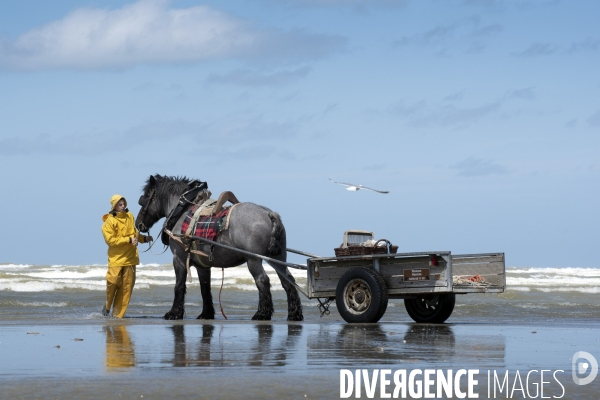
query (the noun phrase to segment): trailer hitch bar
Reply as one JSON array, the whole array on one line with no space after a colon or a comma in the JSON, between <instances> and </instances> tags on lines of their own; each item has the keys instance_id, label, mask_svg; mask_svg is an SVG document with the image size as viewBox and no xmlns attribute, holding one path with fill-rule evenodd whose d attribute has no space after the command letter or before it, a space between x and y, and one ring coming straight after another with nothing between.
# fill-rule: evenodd
<instances>
[{"instance_id":1,"label":"trailer hitch bar","mask_svg":"<svg viewBox=\"0 0 600 400\"><path fill-rule=\"evenodd\" d=\"M246 255L259 258L269 263L276 271L281 276L294 286L301 294L310 299L309 295L293 280L288 277L286 271L279 266L285 266L297 269L307 270L307 266L298 264L290 263L265 256L220 243L201 237L181 234L171 233L173 236L195 240L237 252ZM307 253L301 252L297 250L289 249L285 250L295 253L312 257L318 257ZM277 266L272 264L278 264Z\"/></svg>"}]
</instances>

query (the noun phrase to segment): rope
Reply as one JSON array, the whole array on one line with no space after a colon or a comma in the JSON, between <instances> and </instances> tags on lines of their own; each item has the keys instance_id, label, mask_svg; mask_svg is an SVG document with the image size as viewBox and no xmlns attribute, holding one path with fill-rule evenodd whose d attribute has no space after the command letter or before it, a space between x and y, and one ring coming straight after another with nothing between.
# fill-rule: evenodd
<instances>
[{"instance_id":1,"label":"rope","mask_svg":"<svg viewBox=\"0 0 600 400\"><path fill-rule=\"evenodd\" d=\"M150 251L152 255L161 255L165 253L168 249L170 247L165 245L165 247L163 251L159 253L155 253L151 251L152 248L157 241L158 240L153 240L149 245L148 249L141 251L142 253ZM161 237L163 230L162 228L159 232L158 237ZM150 228L148 231L148 235L151 236Z\"/></svg>"},{"instance_id":2,"label":"rope","mask_svg":"<svg viewBox=\"0 0 600 400\"><path fill-rule=\"evenodd\" d=\"M221 301L221 293L223 288L224 280L224 268L222 268L222 282L221 287L219 293L219 302L220 310L223 316L226 320L228 319L224 312Z\"/></svg>"},{"instance_id":3,"label":"rope","mask_svg":"<svg viewBox=\"0 0 600 400\"><path fill-rule=\"evenodd\" d=\"M475 286L492 286L492 284L488 282L485 281L485 278L480 275L474 275L470 277L466 276L454 276L453 279L453 283L458 285Z\"/></svg>"},{"instance_id":4,"label":"rope","mask_svg":"<svg viewBox=\"0 0 600 400\"><path fill-rule=\"evenodd\" d=\"M191 253L189 252L188 251L186 261L187 279L188 283L192 283L192 277L190 267L190 261Z\"/></svg>"}]
</instances>

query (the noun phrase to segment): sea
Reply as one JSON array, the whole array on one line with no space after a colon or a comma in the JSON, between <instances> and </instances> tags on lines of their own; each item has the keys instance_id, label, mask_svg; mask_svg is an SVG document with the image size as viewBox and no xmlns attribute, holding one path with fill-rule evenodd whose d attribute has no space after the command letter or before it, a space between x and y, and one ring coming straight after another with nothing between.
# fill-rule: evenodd
<instances>
[{"instance_id":1,"label":"sea","mask_svg":"<svg viewBox=\"0 0 600 400\"><path fill-rule=\"evenodd\" d=\"M506 271L506 292L499 294L470 294L457 296L455 310L447 323L506 321L512 323L573 324L584 323L591 320L596 321L600 318L600 302L596 301L600 292L600 268L573 267L563 268L540 268L507 266ZM107 265L103 264L79 265L41 265L0 263L0 321L4 324L18 324L26 321L38 323L65 323L86 320L102 320L101 310L105 297ZM253 279L245 266L222 270L212 269L212 290L217 319L249 320L257 309L258 293ZM127 318L161 318L171 308L175 278L173 267L169 264L142 264L137 267L137 278L131 302L126 314ZM265 264L265 269L270 278L275 309L273 320L287 320L287 306L285 293L274 270ZM306 321L321 322L343 322L335 308L335 301L329 308L330 313L322 315L316 299L308 299L301 295ZM192 268L193 282L187 284L185 319L194 319L201 313L202 303L197 275ZM402 300L391 299L382 322L411 322ZM306 270L290 269L300 287L306 287Z\"/></svg>"},{"instance_id":2,"label":"sea","mask_svg":"<svg viewBox=\"0 0 600 400\"><path fill-rule=\"evenodd\" d=\"M222 270L212 269L212 291L216 312L215 321L197 321L202 305L197 275L187 286L184 321L164 321L163 316L172 306L175 275L171 265L144 264L137 267L137 282L124 320L101 316L105 295L106 265L40 265L0 263L0 398L69 398L88 399L121 398L208 398L212 399L261 398L333 399L349 389L341 378L342 371L362 371L363 380L381 370L417 372L428 370L474 370L479 398L540 398L597 399L600 392L600 377L584 387L575 382L575 372L585 365L582 377L591 375L587 362L576 361L578 354L599 357L600 309L600 268L563 268L506 267L506 292L499 294L469 294L457 296L455 310L445 324L415 324L407 314L402 300L391 299L383 319L378 324L346 324L332 303L328 314L320 313L317 300L302 298L305 322L287 322L286 296L272 267L264 266L271 280L275 313L271 322L252 322L259 298L252 277L244 266ZM298 284L306 287L306 271L293 269ZM367 394L366 380L361 394L350 398L380 398ZM376 387L385 390L382 379ZM465 390L466 378L459 385Z\"/></svg>"}]
</instances>

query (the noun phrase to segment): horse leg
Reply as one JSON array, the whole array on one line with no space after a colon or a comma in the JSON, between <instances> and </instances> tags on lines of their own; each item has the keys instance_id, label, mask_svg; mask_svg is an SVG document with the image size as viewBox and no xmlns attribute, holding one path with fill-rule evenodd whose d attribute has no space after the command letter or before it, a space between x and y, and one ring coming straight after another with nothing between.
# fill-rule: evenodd
<instances>
[{"instance_id":1,"label":"horse leg","mask_svg":"<svg viewBox=\"0 0 600 400\"><path fill-rule=\"evenodd\" d=\"M215 310L213 304L211 289L211 268L197 267L197 271L199 279L202 299L203 303L203 309L201 314L196 319L207 319L212 320L215 316Z\"/></svg>"},{"instance_id":2,"label":"horse leg","mask_svg":"<svg viewBox=\"0 0 600 400\"><path fill-rule=\"evenodd\" d=\"M248 268L254 279L259 293L259 297L258 310L252 318L252 320L271 320L274 309L270 289L270 281L262 265L262 261L256 258L252 258L247 261Z\"/></svg>"},{"instance_id":3,"label":"horse leg","mask_svg":"<svg viewBox=\"0 0 600 400\"><path fill-rule=\"evenodd\" d=\"M174 256L173 262L176 278L176 282L174 290L174 301L171 310L164 315L164 319L171 320L183 319L185 309L184 309L186 289L186 281L187 273L185 261L182 261L181 257Z\"/></svg>"},{"instance_id":4,"label":"horse leg","mask_svg":"<svg viewBox=\"0 0 600 400\"><path fill-rule=\"evenodd\" d=\"M285 291L287 296L288 308L288 321L303 321L303 313L301 301L297 290L294 285L282 276L276 268L276 270L282 285ZM292 282L295 282L295 280L290 272L288 268L285 268L286 276L291 279ZM283 267L278 266L279 270Z\"/></svg>"}]
</instances>

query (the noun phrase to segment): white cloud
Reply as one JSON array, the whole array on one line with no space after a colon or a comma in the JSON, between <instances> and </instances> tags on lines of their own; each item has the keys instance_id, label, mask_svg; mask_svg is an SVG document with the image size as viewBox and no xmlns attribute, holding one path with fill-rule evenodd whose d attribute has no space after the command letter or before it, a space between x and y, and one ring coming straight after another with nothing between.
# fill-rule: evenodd
<instances>
[{"instance_id":1,"label":"white cloud","mask_svg":"<svg viewBox=\"0 0 600 400\"><path fill-rule=\"evenodd\" d=\"M557 45L550 43L534 43L524 50L520 52L511 53L515 56L522 57L530 57L537 56L550 55L555 53L560 49Z\"/></svg>"},{"instance_id":2,"label":"white cloud","mask_svg":"<svg viewBox=\"0 0 600 400\"><path fill-rule=\"evenodd\" d=\"M430 104L424 101L419 101L412 104L407 105L402 102L395 106L392 110L392 114L407 117L410 125L419 127L423 127L435 125L442 126L459 126L471 124L498 111L501 104L500 102L489 103L478 106L470 107L458 107L452 104L446 104L442 105L436 104Z\"/></svg>"},{"instance_id":3,"label":"white cloud","mask_svg":"<svg viewBox=\"0 0 600 400\"><path fill-rule=\"evenodd\" d=\"M402 37L402 38L393 42L394 47L414 46L418 47L433 46L433 47L446 46L455 43L455 39L460 39L460 41L469 43L468 52L473 53L481 52L486 47L481 41L503 32L503 26L499 24L481 25L482 18L478 15L474 15L469 17L458 20L455 22L443 25L439 25L426 31Z\"/></svg>"},{"instance_id":4,"label":"white cloud","mask_svg":"<svg viewBox=\"0 0 600 400\"><path fill-rule=\"evenodd\" d=\"M45 134L29 137L8 137L0 140L0 155L10 156L39 154L52 155L95 155L120 151L152 141L160 141L167 137L171 139L182 136L201 136L207 127L185 121L175 121L161 122L155 121L140 125L124 131L103 132L102 134L74 134L56 137ZM211 136L204 134L205 140L209 140Z\"/></svg>"},{"instance_id":5,"label":"white cloud","mask_svg":"<svg viewBox=\"0 0 600 400\"><path fill-rule=\"evenodd\" d=\"M509 91L506 96L507 99L520 99L531 100L535 99L535 88L533 87L528 87L526 88L525 88L514 90Z\"/></svg>"},{"instance_id":6,"label":"white cloud","mask_svg":"<svg viewBox=\"0 0 600 400\"><path fill-rule=\"evenodd\" d=\"M288 61L319 58L343 49L346 40L337 36L307 34L303 31L284 32L272 29L260 29L243 20L235 18L208 6L198 6L177 9L169 7L169 0L141 0L114 10L91 8L83 8L74 11L62 19L32 30L11 41L5 40L0 43L0 67L21 70L38 70L60 68L89 69L108 68L124 68L140 64L157 64L182 63L225 58L263 58Z\"/></svg>"},{"instance_id":7,"label":"white cloud","mask_svg":"<svg viewBox=\"0 0 600 400\"><path fill-rule=\"evenodd\" d=\"M271 2L282 3L288 3L307 6L318 7L336 6L337 7L351 7L361 9L371 8L381 6L388 6L392 7L403 6L406 1L404 0L270 0Z\"/></svg>"},{"instance_id":8,"label":"white cloud","mask_svg":"<svg viewBox=\"0 0 600 400\"><path fill-rule=\"evenodd\" d=\"M461 91L453 93L448 95L443 98L444 101L458 101L464 98L464 93L461 89Z\"/></svg>"},{"instance_id":9,"label":"white cloud","mask_svg":"<svg viewBox=\"0 0 600 400\"><path fill-rule=\"evenodd\" d=\"M176 139L184 139L186 144L186 149L200 147L211 146L216 149L225 148L233 151L240 145L250 142L258 146L264 143L276 143L280 144L294 137L298 130L298 124L291 122L284 122L265 120L261 115L250 119L235 120L230 117L225 120L199 123L182 120L162 121L152 121L121 131L111 131L98 134L89 134L83 133L60 136L52 136L47 134L25 137L11 137L0 139L0 155L5 156L32 155L69 155L92 156L109 153L128 151L132 148L151 142L155 148L164 148L170 143L174 143ZM160 143L159 147L155 143Z\"/></svg>"},{"instance_id":10,"label":"white cloud","mask_svg":"<svg viewBox=\"0 0 600 400\"><path fill-rule=\"evenodd\" d=\"M261 116L257 116L249 119L237 121L231 120L225 122L220 120L216 125L210 129L214 132L219 132L218 137L226 137L232 142L237 143L247 140L254 142L260 141L275 142L280 142L293 137L297 134L298 124L291 122L282 122L266 120Z\"/></svg>"},{"instance_id":11,"label":"white cloud","mask_svg":"<svg viewBox=\"0 0 600 400\"><path fill-rule=\"evenodd\" d=\"M596 127L600 126L600 110L598 111L587 119L588 124L592 127Z\"/></svg>"},{"instance_id":12,"label":"white cloud","mask_svg":"<svg viewBox=\"0 0 600 400\"><path fill-rule=\"evenodd\" d=\"M513 52L512 55L520 57L524 57L547 56L557 54L577 54L587 52L595 52L600 50L600 39L590 37L574 42L568 45L562 45L551 43L534 43L524 50L519 52Z\"/></svg>"},{"instance_id":13,"label":"white cloud","mask_svg":"<svg viewBox=\"0 0 600 400\"><path fill-rule=\"evenodd\" d=\"M247 86L276 86L286 84L306 77L310 71L310 67L302 67L297 69L272 72L260 72L249 70L237 70L224 74L211 74L207 80L211 83L220 83L233 84Z\"/></svg>"},{"instance_id":14,"label":"white cloud","mask_svg":"<svg viewBox=\"0 0 600 400\"><path fill-rule=\"evenodd\" d=\"M435 103L424 100L408 103L401 101L395 105L390 110L391 114L406 118L409 125L420 127L434 126L455 127L462 127L470 125L484 118L496 115L507 105L513 103L517 103L523 100L531 101L535 99L535 87L528 87L519 89L511 90L496 100L477 105L465 106L460 106L455 103L463 99L464 95L462 91L445 97L442 102Z\"/></svg>"},{"instance_id":15,"label":"white cloud","mask_svg":"<svg viewBox=\"0 0 600 400\"><path fill-rule=\"evenodd\" d=\"M572 43L567 50L568 53L576 53L590 51L596 51L600 50L600 39L599 39L589 37L584 39L577 42Z\"/></svg>"},{"instance_id":16,"label":"white cloud","mask_svg":"<svg viewBox=\"0 0 600 400\"><path fill-rule=\"evenodd\" d=\"M487 9L498 11L507 9L509 7L515 7L523 9L527 9L544 8L548 7L555 6L560 3L560 0L531 0L513 1L509 2L502 0L463 0L462 4L469 6L474 6L482 8Z\"/></svg>"},{"instance_id":17,"label":"white cloud","mask_svg":"<svg viewBox=\"0 0 600 400\"><path fill-rule=\"evenodd\" d=\"M504 175L510 172L505 166L495 163L491 160L470 157L464 160L463 160L452 166L450 168L458 170L458 176L468 176L466 177L475 176Z\"/></svg>"}]
</instances>

